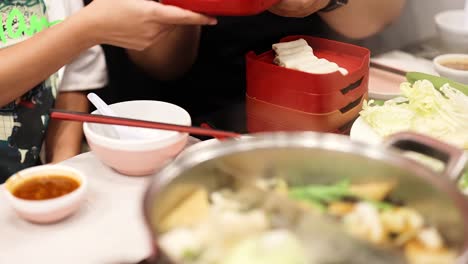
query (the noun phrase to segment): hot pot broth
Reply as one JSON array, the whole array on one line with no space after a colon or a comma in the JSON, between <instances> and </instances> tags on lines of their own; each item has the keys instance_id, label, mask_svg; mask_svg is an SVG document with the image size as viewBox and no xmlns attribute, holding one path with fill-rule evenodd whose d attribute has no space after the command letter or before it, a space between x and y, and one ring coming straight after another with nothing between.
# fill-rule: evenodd
<instances>
[{"instance_id":1,"label":"hot pot broth","mask_svg":"<svg viewBox=\"0 0 468 264\"><path fill-rule=\"evenodd\" d=\"M302 264L319 263L339 263L354 255L354 260L346 262L350 264L370 262L377 264L400 263L400 257L392 253L367 246L354 239L350 240L345 237L340 228L327 222L323 222L316 214L312 214L302 210L296 210L299 206L287 203L282 199L278 200L276 195L265 195L270 192L259 191L264 189L236 182L235 187L225 187L209 192L200 185L186 183L178 186L170 192L181 195L182 200L176 201L172 199L173 209L167 214L158 214L159 220L156 225L160 232L158 244L169 257L177 263L224 263L228 264L243 263L261 264L292 263ZM323 243L333 245L324 247L319 246ZM340 254L335 253L336 249L340 249Z\"/></svg>"},{"instance_id":2,"label":"hot pot broth","mask_svg":"<svg viewBox=\"0 0 468 264\"><path fill-rule=\"evenodd\" d=\"M311 211L335 217L336 222L358 238L372 242L381 247L397 249L406 254L411 263L425 263L423 257L437 258L444 263L452 263L463 243L463 228L460 217L449 197L432 185L400 168L380 162L377 158L372 162L367 158L314 149L274 151L261 149L255 151L227 156L215 161L209 161L174 179L169 188L158 194L158 208L151 217L154 230L158 233L158 242L165 253L178 262L183 263L209 263L205 257L216 255L220 258L233 260L241 254L249 254L252 244L259 244L271 237L281 237L284 244L279 243L280 248L291 250L280 256L292 254L299 259L311 264L309 250L304 244L304 238L295 233L293 228L272 224L269 212L239 198L237 191L243 192L236 184L236 180L225 175L236 173L242 177L256 179L262 188L269 188ZM401 215L392 215L394 209L415 219L415 225L399 233L394 230L381 231L386 235L369 240L365 231L352 229L358 226L351 215L346 219L346 214L354 212L354 219L359 218L361 212L374 211L373 217L386 218L391 220ZM315 200L297 196L302 191L314 188L326 193L332 190L338 190L338 194L322 197L326 202L317 207ZM233 237L231 233L227 234L215 223L225 218L240 220L234 221L234 226L225 229L232 231L248 230L234 241L226 237ZM367 198L353 197L348 190L359 190L360 194L367 193ZM222 248L207 246L210 242L215 244L226 243L230 246ZM258 223L257 227L247 227L245 223ZM193 219L188 222L179 222L175 219ZM421 242L419 236L433 242ZM281 252L281 250L269 248L269 252ZM236 223L241 224L243 228L236 228ZM216 239L206 233L213 232ZM340 160L340 166L336 166L336 160ZM192 241L188 243L180 243L180 241ZM233 263L231 262L210 262L214 263ZM259 180L258 175L266 176ZM251 263L264 263L259 260ZM374 194L374 200L368 198ZM184 245L190 249L185 251ZM444 214L439 213L444 208Z\"/></svg>"}]
</instances>

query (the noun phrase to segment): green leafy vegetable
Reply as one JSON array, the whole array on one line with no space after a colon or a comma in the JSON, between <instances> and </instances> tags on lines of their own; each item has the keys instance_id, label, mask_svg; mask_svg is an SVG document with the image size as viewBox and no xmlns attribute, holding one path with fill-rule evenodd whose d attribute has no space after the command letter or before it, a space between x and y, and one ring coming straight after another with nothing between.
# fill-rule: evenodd
<instances>
[{"instance_id":1,"label":"green leafy vegetable","mask_svg":"<svg viewBox=\"0 0 468 264\"><path fill-rule=\"evenodd\" d=\"M307 201L324 211L326 210L325 204L342 200L349 197L355 198L357 200L362 200L358 197L353 194L350 190L350 184L349 180L344 180L332 185L310 185L292 188L289 193L290 197L297 200ZM394 207L393 205L382 201L363 200L372 204L378 209L385 210Z\"/></svg>"},{"instance_id":2,"label":"green leafy vegetable","mask_svg":"<svg viewBox=\"0 0 468 264\"><path fill-rule=\"evenodd\" d=\"M411 72L406 75L408 83L404 83L400 86L404 96L384 102L386 103L370 101L364 105L361 114L362 118L380 135L384 137L394 133L408 130L425 134L453 144L458 147L468 150L468 85L458 83L445 78L417 72ZM417 157L418 160L431 167L438 170L442 169L440 165L425 158L421 157ZM468 173L467 171L458 184L462 190L468 190Z\"/></svg>"},{"instance_id":3,"label":"green leafy vegetable","mask_svg":"<svg viewBox=\"0 0 468 264\"><path fill-rule=\"evenodd\" d=\"M468 149L468 96L447 84L443 85L438 91L431 82L427 80L417 81L412 85L409 83L403 83L400 88L404 96L385 101L384 105L375 105L372 100L365 104L360 114L365 121L380 135L384 137L402 131L412 131L428 135L447 142L462 148Z\"/></svg>"}]
</instances>

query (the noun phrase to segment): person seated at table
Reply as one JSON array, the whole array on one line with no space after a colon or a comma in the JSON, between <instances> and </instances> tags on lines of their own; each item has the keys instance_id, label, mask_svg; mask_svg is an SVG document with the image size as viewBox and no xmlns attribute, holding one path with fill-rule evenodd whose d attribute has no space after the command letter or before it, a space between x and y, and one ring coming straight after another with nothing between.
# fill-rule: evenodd
<instances>
[{"instance_id":1,"label":"person seated at table","mask_svg":"<svg viewBox=\"0 0 468 264\"><path fill-rule=\"evenodd\" d=\"M82 136L81 124L68 122L51 122L48 131L49 111L53 107L77 111L88 111L88 102L82 91L106 86L107 80L105 59L100 44L107 44L139 50L143 49L156 42L175 24L216 24L215 19L178 8L164 6L156 2L141 0L96 0L84 9L82 0L28 0L0 1L0 163L0 184L12 174L22 169L39 164L39 155L47 130L47 156L49 162L59 162L78 154L81 148Z\"/></svg>"},{"instance_id":2,"label":"person seated at table","mask_svg":"<svg viewBox=\"0 0 468 264\"><path fill-rule=\"evenodd\" d=\"M195 121L227 106L243 102L245 97L245 56L250 50L259 53L271 49L271 45L288 35L309 35L323 37L330 37L331 32L347 40L363 39L381 31L399 15L405 4L405 0L352 0L348 1L338 0L282 0L268 11L255 16L237 17L218 17L218 26L206 28L195 26L175 28L167 37L173 40L173 45L163 46L157 43L142 51L127 50L130 58L144 71L153 77L153 82L147 85L137 96L173 102L187 109ZM116 74L110 76L117 79L112 85L111 92L119 91L125 97L117 100L130 100L138 90L128 93L119 84L124 82L121 71L115 70ZM136 82L142 78L129 75L126 77Z\"/></svg>"}]
</instances>

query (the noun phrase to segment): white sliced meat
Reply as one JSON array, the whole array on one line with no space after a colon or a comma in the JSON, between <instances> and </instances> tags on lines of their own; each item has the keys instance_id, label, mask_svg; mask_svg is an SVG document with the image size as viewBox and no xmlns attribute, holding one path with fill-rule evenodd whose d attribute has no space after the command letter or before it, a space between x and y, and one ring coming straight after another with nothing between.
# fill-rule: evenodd
<instances>
[{"instance_id":1,"label":"white sliced meat","mask_svg":"<svg viewBox=\"0 0 468 264\"><path fill-rule=\"evenodd\" d=\"M308 61L302 65L301 66L302 69L304 69L318 67L329 64L330 62L328 60L321 58L323 59L319 59Z\"/></svg>"},{"instance_id":2,"label":"white sliced meat","mask_svg":"<svg viewBox=\"0 0 468 264\"><path fill-rule=\"evenodd\" d=\"M305 51L301 51L301 52L294 53L286 55L277 55L275 58L275 62L286 62L293 61L299 59L307 59L316 58L312 52Z\"/></svg>"},{"instance_id":3,"label":"white sliced meat","mask_svg":"<svg viewBox=\"0 0 468 264\"><path fill-rule=\"evenodd\" d=\"M327 61L326 63L319 64L311 66L308 67L303 69L305 71L309 73L320 74L326 74L335 72L340 68L335 63L331 63Z\"/></svg>"},{"instance_id":4,"label":"white sliced meat","mask_svg":"<svg viewBox=\"0 0 468 264\"><path fill-rule=\"evenodd\" d=\"M327 61L319 64L307 64L300 68L302 71L315 74L325 74L332 73L338 71L343 75L347 75L348 71L345 69L340 67L335 63Z\"/></svg>"},{"instance_id":5,"label":"white sliced meat","mask_svg":"<svg viewBox=\"0 0 468 264\"><path fill-rule=\"evenodd\" d=\"M344 68L341 67L337 70L343 75L347 75L349 73L348 70L347 70Z\"/></svg>"},{"instance_id":6,"label":"white sliced meat","mask_svg":"<svg viewBox=\"0 0 468 264\"><path fill-rule=\"evenodd\" d=\"M308 46L308 44L303 38L294 41L277 43L272 45L273 50L276 52L279 50L285 50L300 47L304 46Z\"/></svg>"},{"instance_id":7,"label":"white sliced meat","mask_svg":"<svg viewBox=\"0 0 468 264\"><path fill-rule=\"evenodd\" d=\"M294 54L286 56L278 56L275 60L274 62L280 66L292 69L295 69L299 67L304 64L317 60L317 58L311 53L296 53L298 54Z\"/></svg>"},{"instance_id":8,"label":"white sliced meat","mask_svg":"<svg viewBox=\"0 0 468 264\"><path fill-rule=\"evenodd\" d=\"M276 54L279 56L285 56L294 54L298 53L309 52L313 54L313 50L312 47L308 46L299 46L297 47L285 49L280 49L276 50Z\"/></svg>"},{"instance_id":9,"label":"white sliced meat","mask_svg":"<svg viewBox=\"0 0 468 264\"><path fill-rule=\"evenodd\" d=\"M279 43L273 45L273 49L277 55L274 60L274 63L282 67L293 69L309 73L316 74L327 74L339 71L343 75L347 75L348 71L344 68L340 67L335 63L329 61L325 59L319 59L314 55L313 50L304 39L300 39L295 41Z\"/></svg>"}]
</instances>

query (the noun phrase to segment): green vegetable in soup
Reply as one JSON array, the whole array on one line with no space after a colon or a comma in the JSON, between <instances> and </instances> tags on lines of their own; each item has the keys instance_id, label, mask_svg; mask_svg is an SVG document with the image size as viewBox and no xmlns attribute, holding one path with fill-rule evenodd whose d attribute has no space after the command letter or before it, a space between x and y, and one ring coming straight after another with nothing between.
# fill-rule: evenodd
<instances>
[{"instance_id":1,"label":"green vegetable in soup","mask_svg":"<svg viewBox=\"0 0 468 264\"><path fill-rule=\"evenodd\" d=\"M459 186L463 192L468 193L468 172L465 172L465 173L461 178L459 182Z\"/></svg>"},{"instance_id":2,"label":"green vegetable in soup","mask_svg":"<svg viewBox=\"0 0 468 264\"><path fill-rule=\"evenodd\" d=\"M348 199L359 201L366 201L374 205L377 209L382 210L389 209L395 207L392 204L382 201L368 199L364 199L361 197L359 197L351 191L351 186L348 180L344 180L332 185L310 185L298 187L293 187L289 192L290 197L296 200L305 201L325 211L327 204Z\"/></svg>"},{"instance_id":3,"label":"green vegetable in soup","mask_svg":"<svg viewBox=\"0 0 468 264\"><path fill-rule=\"evenodd\" d=\"M188 249L183 252L183 256L182 258L186 261L191 262L195 261L200 257L201 253L201 252L194 251L189 249Z\"/></svg>"},{"instance_id":4,"label":"green vegetable in soup","mask_svg":"<svg viewBox=\"0 0 468 264\"><path fill-rule=\"evenodd\" d=\"M315 201L319 203L326 203L339 200L346 198L345 197L350 195L349 186L349 181L345 180L338 183L334 185L309 185L302 187L293 187L289 193L291 197L298 200L302 200Z\"/></svg>"}]
</instances>

